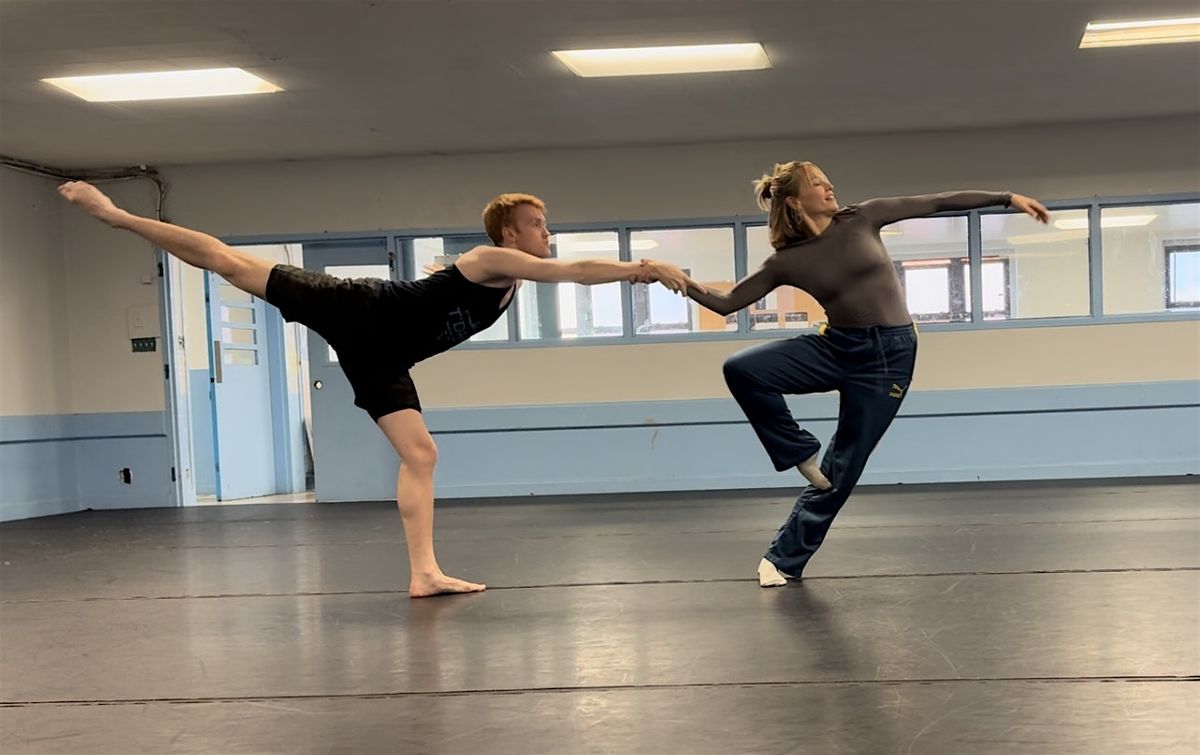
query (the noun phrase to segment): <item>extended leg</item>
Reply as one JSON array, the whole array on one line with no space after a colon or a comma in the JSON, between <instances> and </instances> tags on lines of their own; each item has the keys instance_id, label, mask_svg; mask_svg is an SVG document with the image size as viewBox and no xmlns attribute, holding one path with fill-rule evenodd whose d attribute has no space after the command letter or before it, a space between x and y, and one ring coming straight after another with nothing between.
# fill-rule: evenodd
<instances>
[{"instance_id":1,"label":"extended leg","mask_svg":"<svg viewBox=\"0 0 1200 755\"><path fill-rule=\"evenodd\" d=\"M234 249L208 234L132 214L118 207L96 187L84 182L72 181L59 186L58 191L64 198L111 226L131 231L190 265L217 273L238 288L260 298L265 298L267 280L275 263L262 260Z\"/></svg>"}]
</instances>

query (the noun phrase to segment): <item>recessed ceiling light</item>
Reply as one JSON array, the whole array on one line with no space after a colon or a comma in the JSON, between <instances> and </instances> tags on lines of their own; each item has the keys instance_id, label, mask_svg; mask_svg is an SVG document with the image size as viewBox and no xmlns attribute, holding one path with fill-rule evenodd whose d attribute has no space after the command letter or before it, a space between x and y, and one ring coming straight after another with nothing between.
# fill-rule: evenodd
<instances>
[{"instance_id":1,"label":"recessed ceiling light","mask_svg":"<svg viewBox=\"0 0 1200 755\"><path fill-rule=\"evenodd\" d=\"M1200 17L1185 18L1107 22L1089 22L1079 45L1079 49L1092 48L1177 43L1200 41Z\"/></svg>"},{"instance_id":2,"label":"recessed ceiling light","mask_svg":"<svg viewBox=\"0 0 1200 755\"><path fill-rule=\"evenodd\" d=\"M1088 230L1064 230L1060 231L1045 231L1036 233L1010 236L1006 239L1009 244L1016 245L1047 244L1075 240L1084 240L1088 238Z\"/></svg>"},{"instance_id":3,"label":"recessed ceiling light","mask_svg":"<svg viewBox=\"0 0 1200 755\"><path fill-rule=\"evenodd\" d=\"M210 69L117 74L53 78L41 80L90 102L104 102L173 99L277 92L283 89L239 68Z\"/></svg>"},{"instance_id":4,"label":"recessed ceiling light","mask_svg":"<svg viewBox=\"0 0 1200 755\"><path fill-rule=\"evenodd\" d=\"M599 49L555 51L551 53L579 77L631 76L767 69L772 65L760 43L704 45Z\"/></svg>"},{"instance_id":5,"label":"recessed ceiling light","mask_svg":"<svg viewBox=\"0 0 1200 755\"><path fill-rule=\"evenodd\" d=\"M1155 214L1110 215L1106 213L1101 215L1101 228L1135 227L1147 225L1155 220L1159 215ZM1088 218L1068 218L1055 221L1055 227L1065 230L1076 230L1088 228Z\"/></svg>"}]
</instances>

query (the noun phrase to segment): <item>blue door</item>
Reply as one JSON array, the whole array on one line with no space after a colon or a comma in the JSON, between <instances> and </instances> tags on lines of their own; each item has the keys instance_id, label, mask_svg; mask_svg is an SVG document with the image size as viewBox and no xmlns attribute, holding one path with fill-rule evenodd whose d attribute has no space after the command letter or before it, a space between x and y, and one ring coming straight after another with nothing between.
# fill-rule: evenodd
<instances>
[{"instance_id":1,"label":"blue door","mask_svg":"<svg viewBox=\"0 0 1200 755\"><path fill-rule=\"evenodd\" d=\"M264 302L228 283L214 273L205 273L205 290L208 313L209 361L217 498L227 500L270 495L276 492L275 458Z\"/></svg>"},{"instance_id":2,"label":"blue door","mask_svg":"<svg viewBox=\"0 0 1200 755\"><path fill-rule=\"evenodd\" d=\"M355 406L352 388L340 368L336 352L317 334L310 329L308 351L315 495L319 502L389 498L393 493L397 460L386 440L365 412ZM303 245L304 268L343 278L370 278L393 279L394 255L389 254L387 240L381 238L309 243Z\"/></svg>"}]
</instances>

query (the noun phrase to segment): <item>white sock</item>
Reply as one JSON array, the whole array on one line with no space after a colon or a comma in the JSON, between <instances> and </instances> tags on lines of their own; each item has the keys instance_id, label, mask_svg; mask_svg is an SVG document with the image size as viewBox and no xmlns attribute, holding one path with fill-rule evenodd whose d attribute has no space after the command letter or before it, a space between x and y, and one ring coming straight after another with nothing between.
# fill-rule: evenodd
<instances>
[{"instance_id":1,"label":"white sock","mask_svg":"<svg viewBox=\"0 0 1200 755\"><path fill-rule=\"evenodd\" d=\"M819 464L819 452L805 461L801 462L797 467L799 471L812 485L821 490L829 490L833 486L821 470Z\"/></svg>"},{"instance_id":2,"label":"white sock","mask_svg":"<svg viewBox=\"0 0 1200 755\"><path fill-rule=\"evenodd\" d=\"M764 558L760 562L758 569L758 576L760 587L774 587L786 585L787 578L776 568L774 564Z\"/></svg>"}]
</instances>

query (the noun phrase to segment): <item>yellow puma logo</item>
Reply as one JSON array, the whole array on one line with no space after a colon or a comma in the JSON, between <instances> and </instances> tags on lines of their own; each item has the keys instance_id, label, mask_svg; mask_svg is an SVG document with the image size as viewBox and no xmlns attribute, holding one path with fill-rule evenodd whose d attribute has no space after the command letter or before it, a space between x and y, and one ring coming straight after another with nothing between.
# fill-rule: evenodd
<instances>
[{"instance_id":1,"label":"yellow puma logo","mask_svg":"<svg viewBox=\"0 0 1200 755\"><path fill-rule=\"evenodd\" d=\"M904 394L905 388L897 384L893 383L890 391L889 396L893 398L902 398Z\"/></svg>"}]
</instances>

